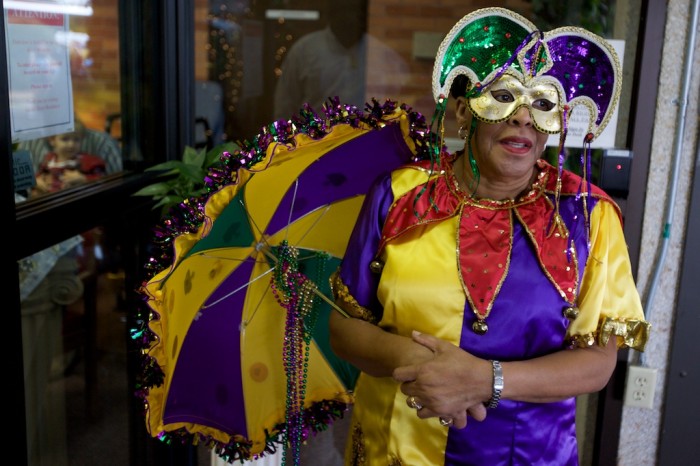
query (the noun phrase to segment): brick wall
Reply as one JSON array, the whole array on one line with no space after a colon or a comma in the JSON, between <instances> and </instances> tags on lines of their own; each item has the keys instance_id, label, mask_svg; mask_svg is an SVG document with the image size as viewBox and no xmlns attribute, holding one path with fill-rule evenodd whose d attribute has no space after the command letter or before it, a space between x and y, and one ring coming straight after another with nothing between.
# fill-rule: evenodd
<instances>
[{"instance_id":1,"label":"brick wall","mask_svg":"<svg viewBox=\"0 0 700 466\"><path fill-rule=\"evenodd\" d=\"M414 59L412 51L414 32L430 32L445 35L459 19L476 9L493 6L500 6L524 14L531 8L530 2L522 0L486 1L482 0L436 0L429 2L422 0L370 0L369 32L393 48L409 63L410 71L409 83L397 99L408 104L428 118L432 116L435 104L432 96L431 81L433 61L426 59ZM456 137L456 125L447 114L445 127L446 137Z\"/></svg>"},{"instance_id":2,"label":"brick wall","mask_svg":"<svg viewBox=\"0 0 700 466\"><path fill-rule=\"evenodd\" d=\"M72 53L81 58L76 58L72 73L75 111L87 127L99 130L104 130L107 115L120 112L119 33L117 2L110 0L93 0L92 5L94 12L90 17L70 16L70 31L87 34L89 38L86 49L75 48Z\"/></svg>"}]
</instances>

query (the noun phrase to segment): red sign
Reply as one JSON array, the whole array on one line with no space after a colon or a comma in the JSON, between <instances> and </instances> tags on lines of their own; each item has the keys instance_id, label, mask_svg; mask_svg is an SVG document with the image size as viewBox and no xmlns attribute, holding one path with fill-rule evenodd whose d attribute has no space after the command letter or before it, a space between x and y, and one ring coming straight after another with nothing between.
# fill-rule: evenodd
<instances>
[{"instance_id":1,"label":"red sign","mask_svg":"<svg viewBox=\"0 0 700 466\"><path fill-rule=\"evenodd\" d=\"M21 10L10 9L6 11L8 24L28 24L35 25L58 26L64 26L65 15L57 13L42 12Z\"/></svg>"}]
</instances>

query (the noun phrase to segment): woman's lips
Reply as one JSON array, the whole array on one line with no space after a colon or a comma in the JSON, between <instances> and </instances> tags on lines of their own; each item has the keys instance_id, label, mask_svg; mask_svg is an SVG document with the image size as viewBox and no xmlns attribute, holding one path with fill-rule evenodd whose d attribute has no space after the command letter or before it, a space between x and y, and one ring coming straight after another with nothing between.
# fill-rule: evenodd
<instances>
[{"instance_id":1,"label":"woman's lips","mask_svg":"<svg viewBox=\"0 0 700 466\"><path fill-rule=\"evenodd\" d=\"M528 153L531 149L533 144L529 139L525 138L518 138L513 137L509 138L505 138L500 141L500 144L505 147L505 149L512 153L521 154Z\"/></svg>"}]
</instances>

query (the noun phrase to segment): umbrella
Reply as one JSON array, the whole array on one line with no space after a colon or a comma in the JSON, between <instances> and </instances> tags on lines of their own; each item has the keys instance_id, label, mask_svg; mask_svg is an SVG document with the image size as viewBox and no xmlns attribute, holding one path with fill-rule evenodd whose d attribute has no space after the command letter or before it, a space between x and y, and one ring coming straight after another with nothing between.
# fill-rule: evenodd
<instances>
[{"instance_id":1,"label":"umbrella","mask_svg":"<svg viewBox=\"0 0 700 466\"><path fill-rule=\"evenodd\" d=\"M357 370L334 355L330 347L327 320L333 307L327 278L339 265L364 197L372 181L401 164L428 155L424 117L390 101L382 105L375 101L363 113L334 99L320 118L307 106L294 120L274 122L239 152L222 155L222 165L209 172L210 196L184 202L179 213L164 220L170 230L159 238L175 252L160 262L152 257L149 263L157 272L141 289L151 312L147 325L133 336L144 341L144 371L141 389L149 432L168 441L175 439L204 442L228 461L245 460L275 451L277 443L296 454L299 443L312 431L318 431L340 416L351 401Z\"/></svg>"}]
</instances>

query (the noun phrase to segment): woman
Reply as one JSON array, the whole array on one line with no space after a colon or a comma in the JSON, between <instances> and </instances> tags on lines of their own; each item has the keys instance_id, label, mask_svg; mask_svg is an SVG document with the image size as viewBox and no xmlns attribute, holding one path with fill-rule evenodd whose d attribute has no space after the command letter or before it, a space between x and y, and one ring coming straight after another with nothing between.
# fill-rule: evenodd
<instances>
[{"instance_id":1,"label":"woman","mask_svg":"<svg viewBox=\"0 0 700 466\"><path fill-rule=\"evenodd\" d=\"M586 144L601 132L613 111L619 92L619 65L613 50L600 38L579 28L564 28L543 34L524 18L500 7L475 11L456 24L440 46L432 79L439 136L450 89L465 148L455 155L437 151L436 160L402 167L378 182L367 197L341 267L332 282L337 302L353 319L334 313L330 321L333 350L363 371L357 383L345 463L354 465L523 464L578 464L575 428L575 396L603 389L615 367L617 349L626 345L642 351L649 334L633 279L617 206L603 191L589 183L585 167L583 178L555 166L540 159L549 134L560 133L562 154L571 107L583 103L593 114Z\"/></svg>"}]
</instances>

